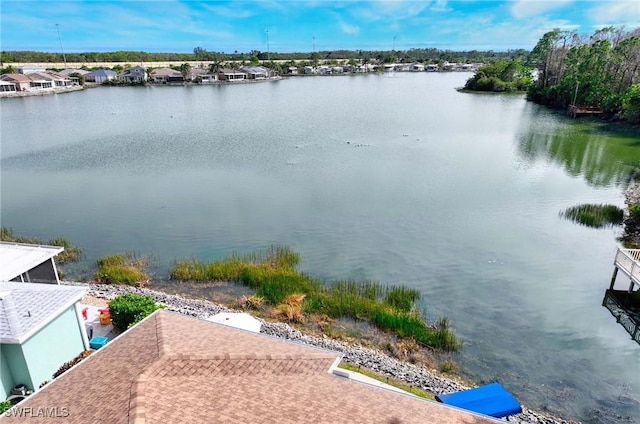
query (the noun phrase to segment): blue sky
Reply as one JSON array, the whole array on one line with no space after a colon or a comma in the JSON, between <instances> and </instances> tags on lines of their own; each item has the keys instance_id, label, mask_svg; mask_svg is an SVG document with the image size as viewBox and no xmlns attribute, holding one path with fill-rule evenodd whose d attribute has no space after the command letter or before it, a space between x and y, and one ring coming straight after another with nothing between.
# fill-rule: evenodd
<instances>
[{"instance_id":1,"label":"blue sky","mask_svg":"<svg viewBox=\"0 0 640 424\"><path fill-rule=\"evenodd\" d=\"M60 38L65 52L140 50L152 52L192 52L197 45L209 51L246 52L253 50L286 52L339 49L384 50L418 48L497 50L521 48L530 49L545 32L557 27L589 34L604 26L624 26L628 29L640 27L640 0L446 0L416 1L395 0L352 1L306 0L215 1L163 0L74 0L68 1L40 0L0 1L0 49L5 50L31 50L60 52Z\"/></svg>"}]
</instances>

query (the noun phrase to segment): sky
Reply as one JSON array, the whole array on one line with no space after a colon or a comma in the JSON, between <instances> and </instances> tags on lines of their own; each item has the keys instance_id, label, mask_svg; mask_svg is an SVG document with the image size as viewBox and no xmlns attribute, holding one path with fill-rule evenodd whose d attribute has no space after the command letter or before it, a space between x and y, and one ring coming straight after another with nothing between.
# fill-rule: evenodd
<instances>
[{"instance_id":1,"label":"sky","mask_svg":"<svg viewBox=\"0 0 640 424\"><path fill-rule=\"evenodd\" d=\"M408 1L404 0L343 1L317 0L193 1L189 0L20 0L0 1L0 49L74 53L131 50L189 53L197 46L209 51L232 53L256 50L266 52L307 52L329 50L405 50L413 48L431 48L455 50L487 50L532 49L545 32L558 28L589 34L604 26L623 26L628 29L640 27L640 0L443 0Z\"/></svg>"}]
</instances>

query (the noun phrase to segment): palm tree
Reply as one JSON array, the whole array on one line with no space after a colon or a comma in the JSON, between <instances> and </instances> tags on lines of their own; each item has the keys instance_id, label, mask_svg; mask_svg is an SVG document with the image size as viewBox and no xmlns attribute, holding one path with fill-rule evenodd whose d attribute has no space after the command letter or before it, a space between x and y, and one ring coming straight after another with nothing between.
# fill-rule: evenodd
<instances>
[{"instance_id":1,"label":"palm tree","mask_svg":"<svg viewBox=\"0 0 640 424\"><path fill-rule=\"evenodd\" d=\"M182 63L184 64L180 65L180 71L184 78L186 79L191 70L191 65L188 63Z\"/></svg>"}]
</instances>

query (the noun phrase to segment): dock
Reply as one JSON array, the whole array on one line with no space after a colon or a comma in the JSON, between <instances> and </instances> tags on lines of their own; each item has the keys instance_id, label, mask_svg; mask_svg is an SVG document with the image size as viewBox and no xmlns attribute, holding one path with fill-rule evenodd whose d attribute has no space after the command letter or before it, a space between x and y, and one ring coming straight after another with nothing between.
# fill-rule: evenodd
<instances>
[{"instance_id":1,"label":"dock","mask_svg":"<svg viewBox=\"0 0 640 424\"><path fill-rule=\"evenodd\" d=\"M573 118L589 116L600 116L604 113L601 109L593 107L582 107L574 105L570 105L567 110L567 113Z\"/></svg>"},{"instance_id":2,"label":"dock","mask_svg":"<svg viewBox=\"0 0 640 424\"><path fill-rule=\"evenodd\" d=\"M633 340L640 344L640 249L630 249L618 248L614 262L614 269L609 288L605 293L603 301L603 306L609 310L616 319L617 322L621 324L630 335ZM629 279L629 286L624 290L615 290L617 276L620 271Z\"/></svg>"}]
</instances>

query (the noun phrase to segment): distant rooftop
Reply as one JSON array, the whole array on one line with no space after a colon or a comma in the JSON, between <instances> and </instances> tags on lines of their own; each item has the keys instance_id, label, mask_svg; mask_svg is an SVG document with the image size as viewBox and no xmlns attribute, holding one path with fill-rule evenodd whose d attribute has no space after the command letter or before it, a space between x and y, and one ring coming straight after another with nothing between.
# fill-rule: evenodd
<instances>
[{"instance_id":1,"label":"distant rooftop","mask_svg":"<svg viewBox=\"0 0 640 424\"><path fill-rule=\"evenodd\" d=\"M9 281L45 262L51 259L64 250L64 247L41 245L26 244L7 242L0 242L0 281Z\"/></svg>"},{"instance_id":2,"label":"distant rooftop","mask_svg":"<svg viewBox=\"0 0 640 424\"><path fill-rule=\"evenodd\" d=\"M487 424L499 422L490 418L409 396L359 383L331 374L330 370L340 359L339 353L282 340L160 310L114 340L21 403L19 407L35 409L54 405L66 407L69 413L63 422L84 424L94 422L125 423L264 423L389 423ZM29 422L59 421L57 417L31 416ZM4 416L2 421L25 423L25 417Z\"/></svg>"},{"instance_id":3,"label":"distant rooftop","mask_svg":"<svg viewBox=\"0 0 640 424\"><path fill-rule=\"evenodd\" d=\"M86 288L82 287L16 282L0 282L0 343L22 343L48 323L53 318L80 300L86 292Z\"/></svg>"}]
</instances>

